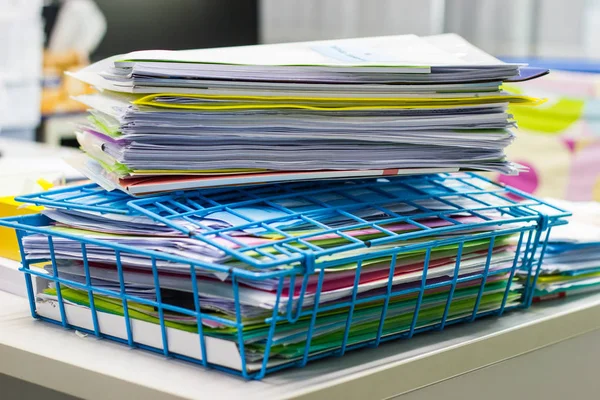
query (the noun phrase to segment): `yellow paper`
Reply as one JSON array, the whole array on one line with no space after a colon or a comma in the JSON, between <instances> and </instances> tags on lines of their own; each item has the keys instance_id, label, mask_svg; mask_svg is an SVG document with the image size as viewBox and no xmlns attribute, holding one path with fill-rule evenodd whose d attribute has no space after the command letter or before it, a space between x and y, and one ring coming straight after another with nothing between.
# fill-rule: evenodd
<instances>
[{"instance_id":1,"label":"yellow paper","mask_svg":"<svg viewBox=\"0 0 600 400\"><path fill-rule=\"evenodd\" d=\"M0 227L0 257L2 257L17 261L20 261L20 253L16 234L14 229L5 227ZM13 197L4 197L0 199L0 218L32 214L40 212L42 207L27 205L24 206L23 204L15 201Z\"/></svg>"},{"instance_id":2,"label":"yellow paper","mask_svg":"<svg viewBox=\"0 0 600 400\"><path fill-rule=\"evenodd\" d=\"M133 104L166 108L200 110L225 110L248 109L302 109L320 111L343 111L385 109L430 108L438 108L464 106L495 103L513 103L533 105L541 104L545 100L536 98L514 94L500 94L471 97L407 98L320 98L285 96L255 96L191 94L184 95L180 94L162 93L148 95L135 100ZM163 103L156 100L158 97L179 97L189 99L213 99L222 101L215 104L183 104Z\"/></svg>"},{"instance_id":3,"label":"yellow paper","mask_svg":"<svg viewBox=\"0 0 600 400\"><path fill-rule=\"evenodd\" d=\"M591 278L600 277L600 272L592 272L590 273L570 276L568 275L562 275L554 276L556 275L548 276L538 276L538 283L544 283L548 284L557 282L588 279Z\"/></svg>"}]
</instances>

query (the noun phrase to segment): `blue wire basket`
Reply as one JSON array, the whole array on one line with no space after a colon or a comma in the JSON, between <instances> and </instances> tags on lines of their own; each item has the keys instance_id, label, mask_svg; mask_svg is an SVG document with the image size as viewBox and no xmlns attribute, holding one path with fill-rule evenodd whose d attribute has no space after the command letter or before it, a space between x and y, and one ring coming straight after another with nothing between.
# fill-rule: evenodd
<instances>
[{"instance_id":1,"label":"blue wire basket","mask_svg":"<svg viewBox=\"0 0 600 400\"><path fill-rule=\"evenodd\" d=\"M9 218L0 222L17 230L32 316L101 337L254 379L284 368L306 365L310 361L399 338L409 338L419 332L444 329L448 325L529 306L551 227L565 223L569 213L520 191L496 184L476 174L440 174L373 180L306 182L184 192L136 199L120 193L108 193L93 184L19 197L20 201L62 209L140 218L175 232L178 237L225 255L226 262L209 261L56 229L44 215ZM92 254L103 254L117 273L113 288L100 284L102 275ZM171 272L174 266L187 283L185 300L174 296ZM64 258L80 260L84 274L79 280L63 272ZM43 234L46 252L39 258L27 248L29 241ZM135 275L129 264L133 258L144 261L148 273ZM143 279L150 295L133 292L132 277ZM522 288L512 281L517 269L528 272ZM240 233L270 240L241 241ZM469 270L474 256L483 261L476 270ZM333 273L343 275L344 288L335 286L342 278L328 279ZM502 262L496 262L500 250L509 248ZM411 281L401 281L410 267ZM48 264L46 271L34 267L40 263ZM228 301L220 306L215 293ZM42 292L48 281L53 288ZM67 253L62 246L71 244ZM445 273L437 273L443 264Z\"/></svg>"}]
</instances>

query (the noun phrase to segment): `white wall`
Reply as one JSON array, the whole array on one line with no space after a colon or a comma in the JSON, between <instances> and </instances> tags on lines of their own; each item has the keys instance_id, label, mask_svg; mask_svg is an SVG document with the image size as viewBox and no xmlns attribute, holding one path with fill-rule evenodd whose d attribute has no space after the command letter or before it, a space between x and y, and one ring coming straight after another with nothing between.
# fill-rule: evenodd
<instances>
[{"instance_id":1,"label":"white wall","mask_svg":"<svg viewBox=\"0 0 600 400\"><path fill-rule=\"evenodd\" d=\"M260 6L261 30L260 35L262 42L267 43L410 33L424 35L443 32L457 32L475 44L494 54L512 56L581 57L600 58L600 0L287 0L261 0Z\"/></svg>"},{"instance_id":2,"label":"white wall","mask_svg":"<svg viewBox=\"0 0 600 400\"><path fill-rule=\"evenodd\" d=\"M443 20L443 0L279 0L260 0L260 37L262 42L270 43L340 38L408 33L424 35L441 30Z\"/></svg>"}]
</instances>

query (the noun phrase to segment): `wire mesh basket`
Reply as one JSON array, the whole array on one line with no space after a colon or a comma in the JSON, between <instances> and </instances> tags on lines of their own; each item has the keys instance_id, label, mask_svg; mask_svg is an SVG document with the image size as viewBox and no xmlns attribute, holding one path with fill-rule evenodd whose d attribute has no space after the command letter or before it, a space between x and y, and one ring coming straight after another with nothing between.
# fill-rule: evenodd
<instances>
[{"instance_id":1,"label":"wire mesh basket","mask_svg":"<svg viewBox=\"0 0 600 400\"><path fill-rule=\"evenodd\" d=\"M569 213L519 191L498 185L475 174L443 174L346 182L312 182L204 190L136 199L120 193L108 193L93 184L21 197L22 201L88 215L98 220L109 218L159 226L163 233L149 238L125 240L112 236L90 235L52 224L48 216L40 215L1 220L0 224L17 229L32 316L123 343L255 379L284 368L306 365L309 361L400 338L491 315L501 315L509 309L528 307L551 226L563 224ZM513 281L516 270L526 271L524 283ZM194 249L203 256L190 257L190 249Z\"/></svg>"}]
</instances>

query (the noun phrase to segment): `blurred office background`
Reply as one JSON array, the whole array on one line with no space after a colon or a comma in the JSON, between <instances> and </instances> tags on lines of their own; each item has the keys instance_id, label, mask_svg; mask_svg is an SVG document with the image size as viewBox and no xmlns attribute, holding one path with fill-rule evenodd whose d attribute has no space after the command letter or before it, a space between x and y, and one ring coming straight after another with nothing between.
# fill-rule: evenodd
<instances>
[{"instance_id":1,"label":"blurred office background","mask_svg":"<svg viewBox=\"0 0 600 400\"><path fill-rule=\"evenodd\" d=\"M275 0L0 0L0 44L3 48L3 59L0 63L0 135L55 143L72 143L68 134L73 120L81 119L79 106L69 100L68 93L86 90L63 76L65 71L116 54L147 48L180 49L339 38L410 33L422 35L455 32L492 54L509 57L570 57L582 59L600 57L600 0Z\"/></svg>"},{"instance_id":2,"label":"blurred office background","mask_svg":"<svg viewBox=\"0 0 600 400\"><path fill-rule=\"evenodd\" d=\"M600 70L600 0L256 0L0 0L0 136L42 141L55 145L76 145L73 136L73 124L86 121L83 106L70 99L70 95L93 90L65 76L64 71L76 69L109 56L142 49L182 49L413 33L423 35L456 32L486 51L501 58L538 63L567 69ZM574 77L559 74L549 80L539 80L552 83L549 111L542 109L541 116L552 123L538 124L539 116L522 116L525 128L533 134L552 134L520 141L539 148L547 147L548 154L564 153L551 159L569 160L563 170L571 167L574 149L583 149L600 135L600 84L597 77L582 75ZM532 169L531 182L511 182L532 191L543 188L538 194L545 195L543 172L555 177L556 171L548 167L534 168L541 161L521 160ZM561 109L566 94L570 123L563 123L565 112ZM519 157L532 151L521 146L514 151ZM545 95L544 83L535 89ZM600 199L600 182L595 190ZM571 190L565 182L563 192Z\"/></svg>"},{"instance_id":3,"label":"blurred office background","mask_svg":"<svg viewBox=\"0 0 600 400\"><path fill-rule=\"evenodd\" d=\"M600 57L600 0L417 0L263 0L259 2L260 8L260 41L268 43L277 42L412 33L423 35L451 32L458 33L476 45L493 54L501 56L582 57Z\"/></svg>"},{"instance_id":4,"label":"blurred office background","mask_svg":"<svg viewBox=\"0 0 600 400\"><path fill-rule=\"evenodd\" d=\"M600 71L600 0L242 0L0 0L0 136L45 142L54 145L76 145L72 125L86 121L85 107L70 99L71 95L94 90L65 75L65 71L74 70L109 56L144 49L183 49L414 33L422 36L454 31L486 51L504 59L530 62L559 69ZM600 165L595 155L600 151L600 75L555 72L526 89L533 94L549 98L547 104L532 111L515 112L521 128L519 142L509 148L509 156L529 167L531 171L507 182L535 194L576 199L600 198Z\"/></svg>"}]
</instances>

